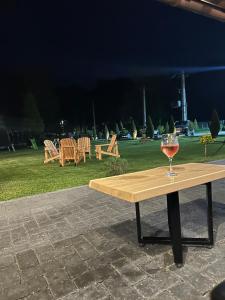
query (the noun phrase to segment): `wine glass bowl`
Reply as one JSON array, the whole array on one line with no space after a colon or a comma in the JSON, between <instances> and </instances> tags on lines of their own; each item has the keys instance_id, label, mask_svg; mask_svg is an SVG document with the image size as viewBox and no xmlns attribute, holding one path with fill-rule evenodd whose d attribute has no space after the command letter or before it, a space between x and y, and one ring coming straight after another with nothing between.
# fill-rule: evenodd
<instances>
[{"instance_id":1,"label":"wine glass bowl","mask_svg":"<svg viewBox=\"0 0 225 300\"><path fill-rule=\"evenodd\" d=\"M172 160L175 155L178 151L179 150L179 146L178 139L176 135L177 134L163 134L162 136L161 147L161 151L168 157L169 161L169 172L166 174L169 176L174 176L177 174L173 172L172 165Z\"/></svg>"}]
</instances>

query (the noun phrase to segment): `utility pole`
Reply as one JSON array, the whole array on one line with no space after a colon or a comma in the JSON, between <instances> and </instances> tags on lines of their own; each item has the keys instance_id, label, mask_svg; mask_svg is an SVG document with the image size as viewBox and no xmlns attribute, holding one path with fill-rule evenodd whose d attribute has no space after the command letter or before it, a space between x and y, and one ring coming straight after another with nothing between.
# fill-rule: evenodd
<instances>
[{"instance_id":1,"label":"utility pole","mask_svg":"<svg viewBox=\"0 0 225 300\"><path fill-rule=\"evenodd\" d=\"M95 139L97 134L96 128L96 125L95 112L94 100L92 100L92 108L93 122L94 136Z\"/></svg>"},{"instance_id":2,"label":"utility pole","mask_svg":"<svg viewBox=\"0 0 225 300\"><path fill-rule=\"evenodd\" d=\"M143 128L146 128L146 94L145 87L144 85L142 90L143 100Z\"/></svg>"},{"instance_id":3,"label":"utility pole","mask_svg":"<svg viewBox=\"0 0 225 300\"><path fill-rule=\"evenodd\" d=\"M181 102L182 114L182 121L187 121L187 103L186 96L185 79L185 75L184 71L182 71L181 76L181 100L182 104Z\"/></svg>"}]
</instances>

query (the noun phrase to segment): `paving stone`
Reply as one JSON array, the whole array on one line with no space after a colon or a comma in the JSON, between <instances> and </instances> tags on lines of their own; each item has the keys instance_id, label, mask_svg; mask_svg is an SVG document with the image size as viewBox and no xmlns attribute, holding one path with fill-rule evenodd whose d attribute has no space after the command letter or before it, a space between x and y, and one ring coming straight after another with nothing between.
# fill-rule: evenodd
<instances>
[{"instance_id":1,"label":"paving stone","mask_svg":"<svg viewBox=\"0 0 225 300\"><path fill-rule=\"evenodd\" d=\"M134 287L129 286L127 282L123 279L121 275L117 274L114 275L104 281L103 283L105 287L109 290L110 294L116 299L132 299L134 300L143 299L143 298L137 291Z\"/></svg>"},{"instance_id":2,"label":"paving stone","mask_svg":"<svg viewBox=\"0 0 225 300\"><path fill-rule=\"evenodd\" d=\"M113 250L111 251L110 251L100 255L97 257L93 259L88 260L88 264L93 268L98 268L100 266L104 266L122 258L124 258L124 257L121 252L120 252L117 250Z\"/></svg>"},{"instance_id":3,"label":"paving stone","mask_svg":"<svg viewBox=\"0 0 225 300\"><path fill-rule=\"evenodd\" d=\"M191 269L188 265L185 265L181 268L175 268L174 270L175 274L181 277L184 281L189 283L196 289L197 293L198 294L203 296L212 289L215 284L215 282L213 279L209 277L205 274L201 274L200 272L196 272Z\"/></svg>"},{"instance_id":4,"label":"paving stone","mask_svg":"<svg viewBox=\"0 0 225 300\"><path fill-rule=\"evenodd\" d=\"M84 235L85 239L89 241L96 249L99 253L104 253L104 252L112 250L113 246L111 242L112 241L109 241L95 231L92 230Z\"/></svg>"},{"instance_id":5,"label":"paving stone","mask_svg":"<svg viewBox=\"0 0 225 300\"><path fill-rule=\"evenodd\" d=\"M54 299L52 294L51 293L49 289L45 289L47 290L41 290L37 292L33 293L26 298L26 300L50 300Z\"/></svg>"},{"instance_id":6,"label":"paving stone","mask_svg":"<svg viewBox=\"0 0 225 300\"><path fill-rule=\"evenodd\" d=\"M4 231L6 232L1 232L0 237L0 251L2 251L2 250L10 248L11 246L10 234L9 231Z\"/></svg>"},{"instance_id":7,"label":"paving stone","mask_svg":"<svg viewBox=\"0 0 225 300\"><path fill-rule=\"evenodd\" d=\"M27 296L28 296L30 292L27 284L25 283L17 283L12 281L10 285L11 286L4 286L4 287L1 292L0 297L1 300L13 300L22 299Z\"/></svg>"},{"instance_id":8,"label":"paving stone","mask_svg":"<svg viewBox=\"0 0 225 300\"><path fill-rule=\"evenodd\" d=\"M20 253L17 253L16 256L19 266L21 270L24 270L28 268L37 266L39 263L36 255L34 251L32 250L28 250Z\"/></svg>"},{"instance_id":9,"label":"paving stone","mask_svg":"<svg viewBox=\"0 0 225 300\"><path fill-rule=\"evenodd\" d=\"M91 285L86 288L80 290L63 298L63 300L72 300L77 299L88 300L92 299L105 300L110 300L110 295L107 295L107 290L102 287L102 286L98 284L99 285Z\"/></svg>"},{"instance_id":10,"label":"paving stone","mask_svg":"<svg viewBox=\"0 0 225 300\"><path fill-rule=\"evenodd\" d=\"M52 223L51 219L46 215L48 214L46 214L42 212L42 213L35 214L35 218L37 223L38 223L39 226L42 226L52 224Z\"/></svg>"},{"instance_id":11,"label":"paving stone","mask_svg":"<svg viewBox=\"0 0 225 300\"><path fill-rule=\"evenodd\" d=\"M153 300L179 300L178 298L174 296L171 292L167 291L165 291L152 298L150 299ZM194 300L194 298L192 299Z\"/></svg>"},{"instance_id":12,"label":"paving stone","mask_svg":"<svg viewBox=\"0 0 225 300\"><path fill-rule=\"evenodd\" d=\"M37 246L35 249L35 251L37 255L38 259L40 262L42 264L46 262L54 260L54 253L55 255L54 249L52 245L46 245L42 246Z\"/></svg>"},{"instance_id":13,"label":"paving stone","mask_svg":"<svg viewBox=\"0 0 225 300\"><path fill-rule=\"evenodd\" d=\"M215 252L214 255L210 257L211 256L206 257L208 256L201 255L201 252L192 252L189 256L189 251L186 257L185 262L185 263L189 265L192 269L198 272L199 271L204 271L210 263L214 262L216 259ZM204 250L203 251L204 253Z\"/></svg>"},{"instance_id":14,"label":"paving stone","mask_svg":"<svg viewBox=\"0 0 225 300\"><path fill-rule=\"evenodd\" d=\"M186 283L181 283L177 285L176 285L169 289L170 292L176 297L181 300L201 300L205 299L204 297L200 296L199 295L195 289L189 284L185 282Z\"/></svg>"},{"instance_id":15,"label":"paving stone","mask_svg":"<svg viewBox=\"0 0 225 300\"><path fill-rule=\"evenodd\" d=\"M142 258L146 258L147 256L143 249L137 245L136 245L126 244L128 245L124 245L121 247L119 249L122 254L128 258L133 261L140 260Z\"/></svg>"},{"instance_id":16,"label":"paving stone","mask_svg":"<svg viewBox=\"0 0 225 300\"><path fill-rule=\"evenodd\" d=\"M54 229L46 231L46 233L48 236L49 240L53 243L55 243L55 242L63 240L64 237L62 233L56 228L54 228Z\"/></svg>"},{"instance_id":17,"label":"paving stone","mask_svg":"<svg viewBox=\"0 0 225 300\"><path fill-rule=\"evenodd\" d=\"M64 220L59 221L61 222L56 222L55 225L57 229L58 227L58 230L62 233L69 231L70 233L72 230L72 228L68 222Z\"/></svg>"},{"instance_id":18,"label":"paving stone","mask_svg":"<svg viewBox=\"0 0 225 300\"><path fill-rule=\"evenodd\" d=\"M75 285L74 284L67 274L62 266L54 262L50 262L42 266L44 272L50 289L52 293L55 297L61 297L72 292L72 291L76 289Z\"/></svg>"},{"instance_id":19,"label":"paving stone","mask_svg":"<svg viewBox=\"0 0 225 300\"><path fill-rule=\"evenodd\" d=\"M10 231L6 230L7 231L1 231L0 234L0 240L6 241L10 241Z\"/></svg>"},{"instance_id":20,"label":"paving stone","mask_svg":"<svg viewBox=\"0 0 225 300\"><path fill-rule=\"evenodd\" d=\"M217 231L216 242L214 249L196 248L184 248L185 265L181 269L177 269L173 262L171 246L155 245L147 245L143 248L138 248L135 218L133 205L91 190L86 186L79 188L44 194L8 202L0 203L0 239L0 300L34 300L38 299L42 300L57 299L63 300L82 299L103 299L107 300L120 299L184 300L188 299L197 300L208 300L211 289L219 282L225 278L225 240L223 231L225 222L224 214L225 210L224 187L224 180L214 184L214 226ZM202 187L180 192L183 233L191 235L206 235L206 213L205 192ZM144 235L151 234L163 235L168 234L166 204L165 197L159 197L148 201L141 203L142 225Z\"/></svg>"},{"instance_id":21,"label":"paving stone","mask_svg":"<svg viewBox=\"0 0 225 300\"><path fill-rule=\"evenodd\" d=\"M9 255L3 256L4 255L0 256L0 269L6 268L11 265L15 263L15 257L13 255Z\"/></svg>"},{"instance_id":22,"label":"paving stone","mask_svg":"<svg viewBox=\"0 0 225 300\"><path fill-rule=\"evenodd\" d=\"M66 240L63 240L53 243L53 246L55 250L54 252L56 253L54 255L57 257L65 256L71 254L75 253L76 251L72 245L70 245L66 244Z\"/></svg>"},{"instance_id":23,"label":"paving stone","mask_svg":"<svg viewBox=\"0 0 225 300\"><path fill-rule=\"evenodd\" d=\"M0 227L1 229L7 226L8 226L8 219L3 217L4 218L0 218Z\"/></svg>"},{"instance_id":24,"label":"paving stone","mask_svg":"<svg viewBox=\"0 0 225 300\"><path fill-rule=\"evenodd\" d=\"M135 285L140 294L141 294L145 297L148 297L156 295L155 294L160 292L176 284L181 281L178 276L177 276L170 271L169 271L165 269L157 272L158 273L153 274L145 279L139 283Z\"/></svg>"},{"instance_id":25,"label":"paving stone","mask_svg":"<svg viewBox=\"0 0 225 300\"><path fill-rule=\"evenodd\" d=\"M169 245L160 245L156 244L150 245L152 244L148 244L143 248L143 252L144 250L146 254L151 256L154 257L157 255L165 254L169 251L171 250L171 246Z\"/></svg>"},{"instance_id":26,"label":"paving stone","mask_svg":"<svg viewBox=\"0 0 225 300\"><path fill-rule=\"evenodd\" d=\"M18 227L12 230L11 231L12 240L14 244L22 242L27 240L28 238L28 236L26 232L24 227L23 226L19 226L21 227Z\"/></svg>"},{"instance_id":27,"label":"paving stone","mask_svg":"<svg viewBox=\"0 0 225 300\"><path fill-rule=\"evenodd\" d=\"M149 256L145 258L144 257L136 262L139 268L143 270L147 273L150 274L154 274L163 269L164 269L164 255L158 255L153 258Z\"/></svg>"},{"instance_id":28,"label":"paving stone","mask_svg":"<svg viewBox=\"0 0 225 300\"><path fill-rule=\"evenodd\" d=\"M94 271L91 271L89 270L85 272L75 279L75 283L78 288L84 288L92 284L97 282L96 277L96 275Z\"/></svg>"},{"instance_id":29,"label":"paving stone","mask_svg":"<svg viewBox=\"0 0 225 300\"><path fill-rule=\"evenodd\" d=\"M64 265L67 272L71 278L75 278L79 276L88 271L88 267L86 263L83 261L81 259L78 254L74 253L74 254L62 257L62 258L60 261L62 265Z\"/></svg>"},{"instance_id":30,"label":"paving stone","mask_svg":"<svg viewBox=\"0 0 225 300\"><path fill-rule=\"evenodd\" d=\"M34 234L39 232L39 228L36 221L34 219L30 221L24 223L24 226L26 230L29 234Z\"/></svg>"},{"instance_id":31,"label":"paving stone","mask_svg":"<svg viewBox=\"0 0 225 300\"><path fill-rule=\"evenodd\" d=\"M116 274L116 272L114 268L110 265L106 265L104 266L100 266L96 268L94 268L93 272L94 272L96 279L97 282L102 282L113 275L114 274Z\"/></svg>"},{"instance_id":32,"label":"paving stone","mask_svg":"<svg viewBox=\"0 0 225 300\"><path fill-rule=\"evenodd\" d=\"M3 285L6 289L6 287L10 287L12 283L19 284L20 282L20 274L18 266L14 263L15 264L11 264L5 269L0 269L0 281Z\"/></svg>"},{"instance_id":33,"label":"paving stone","mask_svg":"<svg viewBox=\"0 0 225 300\"><path fill-rule=\"evenodd\" d=\"M31 249L31 244L27 241L21 241L13 245L13 249L14 253L20 253L18 252L28 251L26 250Z\"/></svg>"},{"instance_id":34,"label":"paving stone","mask_svg":"<svg viewBox=\"0 0 225 300\"><path fill-rule=\"evenodd\" d=\"M29 294L36 293L40 291L44 291L48 289L48 284L45 278L42 273L42 271L40 267L36 268L30 268L26 270L21 273L21 282L22 284L26 284L28 286Z\"/></svg>"},{"instance_id":35,"label":"paving stone","mask_svg":"<svg viewBox=\"0 0 225 300\"><path fill-rule=\"evenodd\" d=\"M76 236L78 237L74 238L74 242L73 244L76 250L82 259L90 259L95 257L99 255L99 254L95 248L82 236Z\"/></svg>"},{"instance_id":36,"label":"paving stone","mask_svg":"<svg viewBox=\"0 0 225 300\"><path fill-rule=\"evenodd\" d=\"M30 242L32 245L33 246L37 244L42 244L49 243L49 240L47 234L45 232L41 232L41 233L32 234L29 236L30 240Z\"/></svg>"},{"instance_id":37,"label":"paving stone","mask_svg":"<svg viewBox=\"0 0 225 300\"><path fill-rule=\"evenodd\" d=\"M116 261L112 263L112 265L118 272L124 276L126 280L132 284L142 280L148 275L143 271L138 268L138 267L133 264L128 260L126 258L122 258L122 259Z\"/></svg>"},{"instance_id":38,"label":"paving stone","mask_svg":"<svg viewBox=\"0 0 225 300\"><path fill-rule=\"evenodd\" d=\"M225 276L225 260L223 259L221 260L219 260L212 264L207 267L204 272L205 274L214 279L218 282L224 280Z\"/></svg>"}]
</instances>

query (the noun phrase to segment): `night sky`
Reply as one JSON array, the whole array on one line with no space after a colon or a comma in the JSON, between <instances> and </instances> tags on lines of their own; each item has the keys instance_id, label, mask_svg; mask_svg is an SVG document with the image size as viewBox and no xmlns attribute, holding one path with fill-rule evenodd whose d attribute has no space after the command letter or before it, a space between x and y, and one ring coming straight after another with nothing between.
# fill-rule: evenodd
<instances>
[{"instance_id":1,"label":"night sky","mask_svg":"<svg viewBox=\"0 0 225 300\"><path fill-rule=\"evenodd\" d=\"M133 78L137 79L144 76L161 75L167 75L171 83L171 87L175 89L168 97L170 102L175 95L179 84L171 78L170 68L181 67L199 67L221 66L225 65L225 24L199 15L176 8L172 8L154 0L142 0L54 1L25 1L10 1L6 4L0 4L0 25L1 43L0 52L1 76L9 78L13 74L34 74L39 78L44 76L48 78L54 86L60 87L79 85L90 90L96 87L96 83L101 79ZM225 71L202 73L189 76L187 80L187 93L191 117L197 117L201 119L207 119L211 110L215 107L218 111L221 119L225 118ZM157 82L158 89L165 89L168 85L163 86L163 78L161 87ZM16 82L17 91L21 90Z\"/></svg>"}]
</instances>

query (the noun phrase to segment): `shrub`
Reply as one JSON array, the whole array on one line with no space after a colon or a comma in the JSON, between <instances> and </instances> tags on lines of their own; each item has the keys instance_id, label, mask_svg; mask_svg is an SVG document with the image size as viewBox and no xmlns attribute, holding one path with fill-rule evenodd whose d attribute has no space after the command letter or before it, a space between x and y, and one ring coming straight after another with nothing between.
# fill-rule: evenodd
<instances>
[{"instance_id":1,"label":"shrub","mask_svg":"<svg viewBox=\"0 0 225 300\"><path fill-rule=\"evenodd\" d=\"M109 131L107 126L105 123L104 129L105 139L108 140L109 140Z\"/></svg>"},{"instance_id":2,"label":"shrub","mask_svg":"<svg viewBox=\"0 0 225 300\"><path fill-rule=\"evenodd\" d=\"M166 122L165 127L165 133L171 133L169 132L170 130L168 122Z\"/></svg>"},{"instance_id":3,"label":"shrub","mask_svg":"<svg viewBox=\"0 0 225 300\"><path fill-rule=\"evenodd\" d=\"M198 123L196 117L194 120L194 129L197 130L199 129Z\"/></svg>"},{"instance_id":4,"label":"shrub","mask_svg":"<svg viewBox=\"0 0 225 300\"><path fill-rule=\"evenodd\" d=\"M195 130L195 126L194 122L190 121L188 124L188 127L189 131L193 132L194 128Z\"/></svg>"},{"instance_id":5,"label":"shrub","mask_svg":"<svg viewBox=\"0 0 225 300\"><path fill-rule=\"evenodd\" d=\"M209 124L209 127L211 135L213 139L217 137L220 130L220 123L218 115L216 110L214 110L212 114L211 121Z\"/></svg>"},{"instance_id":6,"label":"shrub","mask_svg":"<svg viewBox=\"0 0 225 300\"><path fill-rule=\"evenodd\" d=\"M97 138L97 133L96 128L94 125L92 128L92 135L94 140L98 139Z\"/></svg>"},{"instance_id":7,"label":"shrub","mask_svg":"<svg viewBox=\"0 0 225 300\"><path fill-rule=\"evenodd\" d=\"M133 139L137 139L137 130L136 125L133 119L132 120L132 137Z\"/></svg>"},{"instance_id":8,"label":"shrub","mask_svg":"<svg viewBox=\"0 0 225 300\"><path fill-rule=\"evenodd\" d=\"M152 120L150 116L148 116L147 121L147 125L146 132L148 137L153 138L154 138L154 126Z\"/></svg>"},{"instance_id":9,"label":"shrub","mask_svg":"<svg viewBox=\"0 0 225 300\"><path fill-rule=\"evenodd\" d=\"M106 168L107 168L106 172L106 176L111 176L123 174L127 172L128 167L128 163L126 159L116 158L109 158L105 163Z\"/></svg>"},{"instance_id":10,"label":"shrub","mask_svg":"<svg viewBox=\"0 0 225 300\"><path fill-rule=\"evenodd\" d=\"M123 132L124 127L122 121L120 121L121 132L122 130Z\"/></svg>"},{"instance_id":11,"label":"shrub","mask_svg":"<svg viewBox=\"0 0 225 300\"><path fill-rule=\"evenodd\" d=\"M207 146L209 143L213 143L214 141L214 140L211 135L204 135L206 136L201 136L200 139L200 143L204 145L204 154L206 158L207 155Z\"/></svg>"},{"instance_id":12,"label":"shrub","mask_svg":"<svg viewBox=\"0 0 225 300\"><path fill-rule=\"evenodd\" d=\"M169 133L174 133L175 128L174 124L174 122L175 124L174 119L172 115L170 116L169 127Z\"/></svg>"},{"instance_id":13,"label":"shrub","mask_svg":"<svg viewBox=\"0 0 225 300\"><path fill-rule=\"evenodd\" d=\"M115 125L115 129L118 139L120 135L120 130L117 122Z\"/></svg>"},{"instance_id":14,"label":"shrub","mask_svg":"<svg viewBox=\"0 0 225 300\"><path fill-rule=\"evenodd\" d=\"M103 139L103 132L101 131L99 131L98 134L99 139Z\"/></svg>"},{"instance_id":15,"label":"shrub","mask_svg":"<svg viewBox=\"0 0 225 300\"><path fill-rule=\"evenodd\" d=\"M158 125L157 129L158 129L159 134L162 135L165 131L165 129L163 125Z\"/></svg>"}]
</instances>

